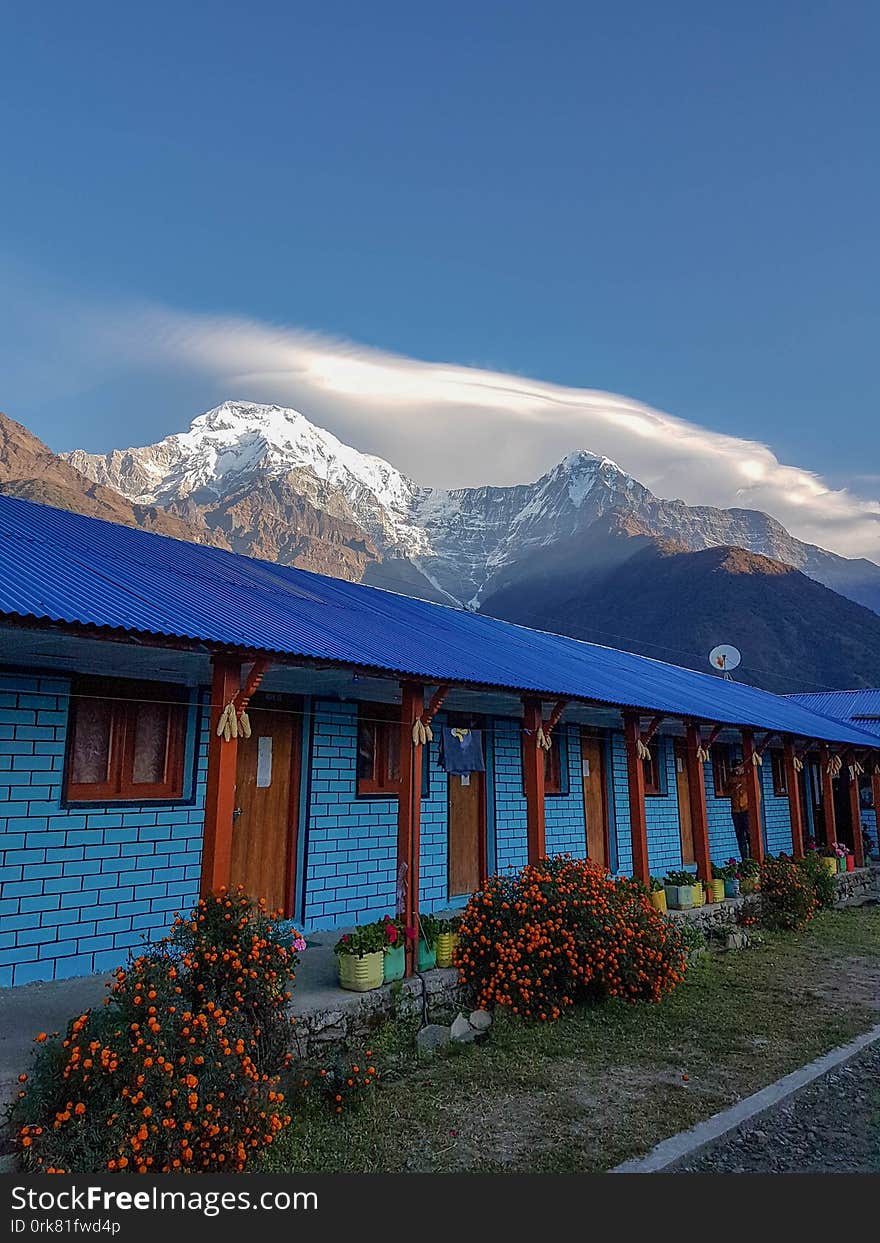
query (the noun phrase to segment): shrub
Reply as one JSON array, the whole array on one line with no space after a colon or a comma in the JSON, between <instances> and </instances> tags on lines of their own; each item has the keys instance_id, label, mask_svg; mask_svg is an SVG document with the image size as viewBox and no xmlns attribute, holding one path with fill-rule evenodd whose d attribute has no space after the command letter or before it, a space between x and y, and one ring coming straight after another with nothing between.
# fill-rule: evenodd
<instances>
[{"instance_id":1,"label":"shrub","mask_svg":"<svg viewBox=\"0 0 880 1243\"><path fill-rule=\"evenodd\" d=\"M275 923L264 909L239 892L202 899L189 918L176 918L170 936L118 971L103 1009L84 1012L70 1023L64 1040L43 1043L26 1087L11 1110L25 1169L47 1172L129 1171L142 1173L241 1170L292 1121L278 1087L280 1072L289 1063L287 1003L301 937L277 936Z\"/></svg>"},{"instance_id":2,"label":"shrub","mask_svg":"<svg viewBox=\"0 0 880 1243\"><path fill-rule=\"evenodd\" d=\"M655 909L636 883L628 880L616 881L597 865L563 855L537 861L512 876L494 876L470 899L462 920L456 960L462 981L475 989L477 1006L504 1005L520 1016L544 1020L553 1019L577 1000L598 1001L608 997L657 1001L684 977L686 961L678 929Z\"/></svg>"},{"instance_id":3,"label":"shrub","mask_svg":"<svg viewBox=\"0 0 880 1243\"><path fill-rule=\"evenodd\" d=\"M803 858L798 865L806 876L811 886L819 908L828 909L833 906L837 898L837 888L834 876L830 874L821 863L821 855L814 849L807 849Z\"/></svg>"},{"instance_id":4,"label":"shrub","mask_svg":"<svg viewBox=\"0 0 880 1243\"><path fill-rule=\"evenodd\" d=\"M781 930L793 930L801 927L813 917L819 907L814 886L803 867L785 855L765 857L760 867L760 898L759 915L761 923L767 928Z\"/></svg>"}]
</instances>

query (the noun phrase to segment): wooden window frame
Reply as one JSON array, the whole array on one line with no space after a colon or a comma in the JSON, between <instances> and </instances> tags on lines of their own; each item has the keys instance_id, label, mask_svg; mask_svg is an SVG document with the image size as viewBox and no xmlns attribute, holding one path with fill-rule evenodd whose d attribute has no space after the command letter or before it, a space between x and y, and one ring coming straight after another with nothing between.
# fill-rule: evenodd
<instances>
[{"instance_id":1,"label":"wooden window frame","mask_svg":"<svg viewBox=\"0 0 880 1243\"><path fill-rule=\"evenodd\" d=\"M72 686L67 727L67 743L64 782L64 801L68 804L138 804L146 802L185 802L184 779L186 760L187 723L189 708L185 690L178 685L117 679L76 679ZM85 698L96 698L110 705L110 731L106 780L99 782L74 782L73 776L77 731L78 704ZM135 782L133 778L135 758L135 733L138 707L145 702L158 702L169 707L165 745L165 778L158 782Z\"/></svg>"},{"instance_id":2,"label":"wooden window frame","mask_svg":"<svg viewBox=\"0 0 880 1243\"><path fill-rule=\"evenodd\" d=\"M735 764L733 759L731 745L727 743L716 743L712 748L712 768L714 793L717 799L730 798L732 793L731 778Z\"/></svg>"},{"instance_id":3,"label":"wooden window frame","mask_svg":"<svg viewBox=\"0 0 880 1243\"><path fill-rule=\"evenodd\" d=\"M400 705L361 701L358 704L358 736L355 766L356 797L366 799L398 799L400 790L400 780L392 781L388 778L388 758L392 748L400 749ZM376 732L376 744L374 752L373 777L364 779L359 775L360 745L360 729L365 722L379 726ZM421 798L428 798L430 793L430 771L429 756L430 746L422 746L422 783Z\"/></svg>"},{"instance_id":4,"label":"wooden window frame","mask_svg":"<svg viewBox=\"0 0 880 1243\"><path fill-rule=\"evenodd\" d=\"M570 793L567 780L567 766L563 768L563 750L566 754L567 739L560 730L555 730L553 736L552 745L549 751L545 751L545 776L544 791L545 797L566 797ZM525 748L528 742L530 744L534 741L523 732L521 753L523 792L525 797Z\"/></svg>"},{"instance_id":5,"label":"wooden window frame","mask_svg":"<svg viewBox=\"0 0 880 1243\"><path fill-rule=\"evenodd\" d=\"M665 770L661 748L660 739L655 738L648 743L649 757L643 760L644 772L645 797L663 798L666 794L666 784L664 780Z\"/></svg>"},{"instance_id":6,"label":"wooden window frame","mask_svg":"<svg viewBox=\"0 0 880 1243\"><path fill-rule=\"evenodd\" d=\"M788 796L787 777L785 765L784 753L781 749L775 748L770 751L771 768L773 792L775 797L784 798Z\"/></svg>"}]
</instances>

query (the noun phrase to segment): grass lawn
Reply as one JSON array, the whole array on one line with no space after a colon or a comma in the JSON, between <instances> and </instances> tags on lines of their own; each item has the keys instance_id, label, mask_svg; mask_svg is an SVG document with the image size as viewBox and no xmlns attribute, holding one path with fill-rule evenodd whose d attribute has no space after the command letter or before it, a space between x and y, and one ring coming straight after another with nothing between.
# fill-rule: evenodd
<instances>
[{"instance_id":1,"label":"grass lawn","mask_svg":"<svg viewBox=\"0 0 880 1243\"><path fill-rule=\"evenodd\" d=\"M362 1107L337 1119L317 1107L305 1111L266 1155L264 1169L279 1172L446 1172L576 1172L604 1170L729 1105L880 1021L880 907L822 913L801 934L762 934L762 943L743 951L708 954L690 969L686 982L660 1005L613 1003L570 1011L554 1025L529 1025L498 1015L486 1044L453 1047L430 1060L419 1060L412 1050L412 1031L390 1023L374 1041L379 1066L388 1068L379 1089Z\"/></svg>"}]
</instances>

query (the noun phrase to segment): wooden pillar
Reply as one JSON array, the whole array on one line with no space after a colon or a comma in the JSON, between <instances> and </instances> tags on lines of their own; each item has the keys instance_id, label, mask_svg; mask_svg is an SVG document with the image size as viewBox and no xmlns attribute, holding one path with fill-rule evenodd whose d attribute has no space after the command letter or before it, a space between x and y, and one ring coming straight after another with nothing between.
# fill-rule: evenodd
<instances>
[{"instance_id":1,"label":"wooden pillar","mask_svg":"<svg viewBox=\"0 0 880 1243\"><path fill-rule=\"evenodd\" d=\"M402 686L399 740L399 766L400 782L398 806L398 876L402 879L404 887L403 917L405 926L416 930L415 940L406 942L406 974L411 975L416 971L418 932L419 901L420 823L422 772L422 745L413 741L413 726L424 710L424 695L422 685L405 681Z\"/></svg>"},{"instance_id":2,"label":"wooden pillar","mask_svg":"<svg viewBox=\"0 0 880 1243\"><path fill-rule=\"evenodd\" d=\"M880 752L868 758L872 774L871 778L875 820L878 843L878 849L880 849Z\"/></svg>"},{"instance_id":3,"label":"wooden pillar","mask_svg":"<svg viewBox=\"0 0 880 1243\"><path fill-rule=\"evenodd\" d=\"M704 771L703 763L698 755L698 751L702 744L700 728L697 723L688 723L686 729L686 759L694 855L696 863L698 877L707 883L707 894L711 901L712 889L711 883L712 877Z\"/></svg>"},{"instance_id":4,"label":"wooden pillar","mask_svg":"<svg viewBox=\"0 0 880 1243\"><path fill-rule=\"evenodd\" d=\"M755 748L753 730L742 729L743 758L748 806L750 856L759 862L763 861L764 853L761 806L760 766L754 762Z\"/></svg>"},{"instance_id":5,"label":"wooden pillar","mask_svg":"<svg viewBox=\"0 0 880 1243\"><path fill-rule=\"evenodd\" d=\"M783 750L783 759L790 818L793 857L798 860L804 857L803 819L800 795L799 775L795 765L794 743L791 738L785 738Z\"/></svg>"},{"instance_id":6,"label":"wooden pillar","mask_svg":"<svg viewBox=\"0 0 880 1243\"><path fill-rule=\"evenodd\" d=\"M830 753L828 745L823 743L820 747L820 760L823 808L825 827L825 846L832 847L837 841L833 780L829 768Z\"/></svg>"},{"instance_id":7,"label":"wooden pillar","mask_svg":"<svg viewBox=\"0 0 880 1243\"><path fill-rule=\"evenodd\" d=\"M648 885L650 878L646 820L644 763L638 753L638 744L641 738L641 728L640 713L630 710L623 712L627 766L633 869L634 878Z\"/></svg>"},{"instance_id":8,"label":"wooden pillar","mask_svg":"<svg viewBox=\"0 0 880 1243\"><path fill-rule=\"evenodd\" d=\"M859 781L859 776L858 772L851 773L848 768L846 775L849 785L849 792L853 838L852 847L855 867L864 867L864 852L861 825L861 815ZM855 768L856 758L854 754L851 758L850 768Z\"/></svg>"},{"instance_id":9,"label":"wooden pillar","mask_svg":"<svg viewBox=\"0 0 880 1243\"><path fill-rule=\"evenodd\" d=\"M524 698L523 739L522 751L527 820L527 856L530 864L546 855L545 780L545 752L537 744L537 731L543 724L541 700L533 698Z\"/></svg>"},{"instance_id":10,"label":"wooden pillar","mask_svg":"<svg viewBox=\"0 0 880 1243\"><path fill-rule=\"evenodd\" d=\"M233 819L236 791L237 739L225 740L217 735L217 726L222 711L241 689L241 660L214 655L212 659L212 681L208 754L200 892L203 897L229 885Z\"/></svg>"}]
</instances>

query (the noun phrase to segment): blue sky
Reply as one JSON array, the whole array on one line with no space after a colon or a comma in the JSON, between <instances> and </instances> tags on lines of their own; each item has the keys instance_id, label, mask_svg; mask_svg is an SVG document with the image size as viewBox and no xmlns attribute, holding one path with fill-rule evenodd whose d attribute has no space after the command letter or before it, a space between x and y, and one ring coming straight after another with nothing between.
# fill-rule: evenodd
<instances>
[{"instance_id":1,"label":"blue sky","mask_svg":"<svg viewBox=\"0 0 880 1243\"><path fill-rule=\"evenodd\" d=\"M707 429L769 444L777 458L873 502L880 492L877 368L880 178L876 157L878 8L867 3L503 3L169 4L44 3L8 7L0 106L13 120L1 137L0 272L7 291L0 307L0 406L59 449L143 443L184 427L193 415L228 396L292 401L290 387L262 379L256 392L229 392L230 377L249 372L160 351L121 348L112 328L145 312L291 327L422 360L456 363L627 395Z\"/></svg>"}]
</instances>

